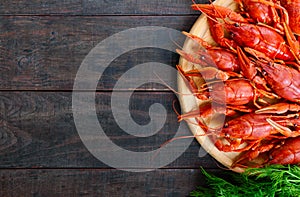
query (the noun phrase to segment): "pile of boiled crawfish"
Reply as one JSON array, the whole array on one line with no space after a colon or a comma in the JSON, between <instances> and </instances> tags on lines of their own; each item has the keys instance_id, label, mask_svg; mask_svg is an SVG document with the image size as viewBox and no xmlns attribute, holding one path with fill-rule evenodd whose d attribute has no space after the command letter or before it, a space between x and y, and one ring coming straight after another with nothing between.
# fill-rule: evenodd
<instances>
[{"instance_id":1,"label":"pile of boiled crawfish","mask_svg":"<svg viewBox=\"0 0 300 197\"><path fill-rule=\"evenodd\" d=\"M180 50L176 50L180 55L194 66L190 69L185 71L181 65L176 66L194 96L204 102L200 104L199 109L178 116L180 121L195 118L197 122L210 138L218 150L226 152L241 152L234 162L231 167L246 167L253 166L258 167L273 164L300 164L300 49L299 45L300 37L300 0L294 0L237 0L238 11L212 4L193 4L192 8L206 14L211 36L218 45L213 45L190 33L183 32L187 37L203 46L193 54ZM225 123L221 128L210 130L203 119L216 113L225 116ZM218 94L218 91L223 92L224 96ZM225 100L225 109L221 106Z\"/></svg>"}]
</instances>

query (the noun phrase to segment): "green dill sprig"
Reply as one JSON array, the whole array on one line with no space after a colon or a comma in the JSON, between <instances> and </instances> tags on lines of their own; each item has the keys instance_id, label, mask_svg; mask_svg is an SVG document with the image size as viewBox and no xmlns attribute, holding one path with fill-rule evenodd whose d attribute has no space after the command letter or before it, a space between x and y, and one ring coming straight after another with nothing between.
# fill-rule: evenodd
<instances>
[{"instance_id":1,"label":"green dill sprig","mask_svg":"<svg viewBox=\"0 0 300 197\"><path fill-rule=\"evenodd\" d=\"M278 197L300 197L300 167L295 165L291 166L274 165L270 165L263 168L248 168L245 172L240 174L236 173L226 173L226 179L218 177L207 172L202 168L202 172L206 178L208 187L199 187L194 191L190 192L190 196L195 197L209 196L214 197L214 196L221 197Z\"/></svg>"}]
</instances>

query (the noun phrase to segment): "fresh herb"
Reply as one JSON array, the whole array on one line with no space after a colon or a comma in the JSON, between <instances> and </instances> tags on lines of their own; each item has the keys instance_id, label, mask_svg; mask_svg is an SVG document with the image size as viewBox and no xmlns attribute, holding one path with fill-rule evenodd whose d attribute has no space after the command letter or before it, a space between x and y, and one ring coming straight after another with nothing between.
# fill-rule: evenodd
<instances>
[{"instance_id":1,"label":"fresh herb","mask_svg":"<svg viewBox=\"0 0 300 197\"><path fill-rule=\"evenodd\" d=\"M202 172L205 176L207 180L208 187L198 187L197 190L191 192L190 195L192 197L215 197L213 196L222 197L249 197L290 197L300 197L300 167L295 165L292 166L272 165L262 168L248 168L245 172L240 174L236 173L230 173L226 174L226 179L218 177L207 172L202 168Z\"/></svg>"}]
</instances>

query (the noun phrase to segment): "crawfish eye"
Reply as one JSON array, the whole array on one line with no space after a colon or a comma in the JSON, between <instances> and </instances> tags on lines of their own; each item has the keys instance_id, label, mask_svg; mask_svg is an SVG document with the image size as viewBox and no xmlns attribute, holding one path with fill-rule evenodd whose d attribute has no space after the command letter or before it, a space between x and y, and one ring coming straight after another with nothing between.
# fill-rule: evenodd
<instances>
[{"instance_id":1,"label":"crawfish eye","mask_svg":"<svg viewBox=\"0 0 300 197\"><path fill-rule=\"evenodd\" d=\"M228 123L225 123L224 126L224 128L227 128L228 127Z\"/></svg>"},{"instance_id":2,"label":"crawfish eye","mask_svg":"<svg viewBox=\"0 0 300 197\"><path fill-rule=\"evenodd\" d=\"M237 23L232 24L236 27L240 27L241 26Z\"/></svg>"},{"instance_id":3,"label":"crawfish eye","mask_svg":"<svg viewBox=\"0 0 300 197\"><path fill-rule=\"evenodd\" d=\"M272 160L274 158L270 155L269 154L269 159Z\"/></svg>"},{"instance_id":4,"label":"crawfish eye","mask_svg":"<svg viewBox=\"0 0 300 197\"><path fill-rule=\"evenodd\" d=\"M262 73L263 76L266 76L267 74L267 72L263 70Z\"/></svg>"}]
</instances>

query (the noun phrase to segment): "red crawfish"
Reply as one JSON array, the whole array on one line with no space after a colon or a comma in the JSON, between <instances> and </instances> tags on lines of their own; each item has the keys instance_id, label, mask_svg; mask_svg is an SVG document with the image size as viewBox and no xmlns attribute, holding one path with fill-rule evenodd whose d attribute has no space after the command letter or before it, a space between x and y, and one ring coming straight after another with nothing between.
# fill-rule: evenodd
<instances>
[{"instance_id":1,"label":"red crawfish","mask_svg":"<svg viewBox=\"0 0 300 197\"><path fill-rule=\"evenodd\" d=\"M295 137L297 138L292 138L286 139L282 145L277 146L271 150L269 156L269 161L266 163L269 164L279 164L283 165L292 164L299 164L300 162L300 137Z\"/></svg>"},{"instance_id":2,"label":"red crawfish","mask_svg":"<svg viewBox=\"0 0 300 197\"><path fill-rule=\"evenodd\" d=\"M248 47L254 49L258 51L266 54L269 58L274 59L279 59L284 60L291 61L295 59L294 55L291 51L290 47L286 43L283 37L278 33L272 29L264 26L260 26L252 24L242 23L235 23L231 24L224 24L225 28L230 32L231 37L239 46L244 47Z\"/></svg>"},{"instance_id":3,"label":"red crawfish","mask_svg":"<svg viewBox=\"0 0 300 197\"><path fill-rule=\"evenodd\" d=\"M201 71L193 71L192 75L189 74L189 71L184 71L179 65L178 68L180 75L186 80L188 86L191 91L198 99L205 100L210 100L213 102L221 104L225 103L230 106L235 106L235 110L239 110L246 112L253 111L244 106L245 105L253 102L255 105L260 106L256 102L264 96L261 92L257 91L250 82L249 80L242 78L229 79L223 82L221 81L211 82L208 87L204 88L200 85L194 82L193 77L203 78Z\"/></svg>"},{"instance_id":4,"label":"red crawfish","mask_svg":"<svg viewBox=\"0 0 300 197\"><path fill-rule=\"evenodd\" d=\"M300 50L300 45L299 43L300 37L299 38L300 33L300 0L280 0L281 4L285 7L288 13L288 17L289 23L283 23L285 28L284 27L286 34L287 40L289 44L291 47L292 51L294 54L298 63L300 62L299 58ZM297 41L294 35L294 34L298 35L298 39Z\"/></svg>"},{"instance_id":5,"label":"red crawfish","mask_svg":"<svg viewBox=\"0 0 300 197\"><path fill-rule=\"evenodd\" d=\"M241 71L242 75L246 78L253 82L253 83L258 85L258 88L260 88L262 92L263 91L265 95L269 95L269 97L277 97L277 96L270 92L270 88L267 85L266 79L260 76L262 75L260 75L256 64L255 61L250 59L244 52L240 47L237 47L237 54ZM269 92L265 92L268 91L269 91Z\"/></svg>"},{"instance_id":6,"label":"red crawfish","mask_svg":"<svg viewBox=\"0 0 300 197\"><path fill-rule=\"evenodd\" d=\"M298 35L300 35L300 0L280 0L280 2L285 9L287 10L289 17L289 26L294 33Z\"/></svg>"},{"instance_id":7,"label":"red crawfish","mask_svg":"<svg viewBox=\"0 0 300 197\"><path fill-rule=\"evenodd\" d=\"M178 121L180 121L191 118L195 118L199 117L204 118L208 118L215 114L224 114L227 116L233 116L237 114L237 111L235 110L243 111L244 109L244 112L254 111L255 110L245 108L243 109L242 110L242 106L236 106L238 107L228 105L226 106L220 104L214 103L206 102L199 105L198 109L191 111L185 114L178 115Z\"/></svg>"},{"instance_id":8,"label":"red crawfish","mask_svg":"<svg viewBox=\"0 0 300 197\"><path fill-rule=\"evenodd\" d=\"M232 168L237 167L241 167L243 168L251 166L252 167L258 167L267 159L261 158L264 153L267 153L281 141L283 139L274 139L264 140L264 139L262 140L253 146L248 150L240 154L234 161L231 166ZM253 160L256 160L256 162L253 162Z\"/></svg>"},{"instance_id":9,"label":"red crawfish","mask_svg":"<svg viewBox=\"0 0 300 197\"><path fill-rule=\"evenodd\" d=\"M296 125L300 125L300 120L297 115L293 116L274 116L267 114L263 114L249 113L244 115L228 121L220 131L216 131L213 135L216 139L214 141L215 145L219 150L227 152L236 151L243 151L248 150L259 143L265 139L283 139L289 137L295 137L300 135L300 128ZM228 139L235 141L234 144L226 144L222 142L219 138L223 138ZM247 142L246 146L241 148L239 147L243 142ZM237 141L241 143L236 143Z\"/></svg>"},{"instance_id":10,"label":"red crawfish","mask_svg":"<svg viewBox=\"0 0 300 197\"><path fill-rule=\"evenodd\" d=\"M229 50L211 45L198 36L185 32L182 33L186 35L186 36L194 41L207 50L199 50L194 53L199 56L196 58L190 54L187 53L181 50L177 50L178 53L184 58L193 63L199 64L203 66L214 66L214 65L219 69L226 72L230 72L230 74L234 74L232 72L238 73L240 69L238 61L237 60L236 54Z\"/></svg>"},{"instance_id":11,"label":"red crawfish","mask_svg":"<svg viewBox=\"0 0 300 197\"><path fill-rule=\"evenodd\" d=\"M271 12L269 12L273 17L273 24L271 22L265 24L269 25L273 25L273 26L275 31L276 30L280 33L285 34L288 45L291 47L291 51L294 55L297 62L299 63L300 47L299 41L295 37L294 33L299 35L300 33L300 10L299 12L300 6L300 0L283 0L279 1L271 0L243 0L245 1L249 1L251 5L252 4L259 4L264 7L268 7ZM255 7L252 8L254 12L255 14L256 9ZM275 10L278 9L278 12ZM279 15L278 14L279 11Z\"/></svg>"},{"instance_id":12,"label":"red crawfish","mask_svg":"<svg viewBox=\"0 0 300 197\"><path fill-rule=\"evenodd\" d=\"M259 3L263 5L268 5L271 10L273 11L274 15L274 20L275 24L274 27L281 31L285 34L286 38L287 41L298 63L300 62L299 60L300 48L299 42L294 35L294 33L298 35L300 34L300 0L282 0L278 1L266 0L249 0L250 2L255 3ZM277 13L275 9L279 9L278 10L282 18L278 18L278 14L276 17L275 14ZM279 20L277 19L280 19L281 23L279 24Z\"/></svg>"},{"instance_id":13,"label":"red crawfish","mask_svg":"<svg viewBox=\"0 0 300 197\"><path fill-rule=\"evenodd\" d=\"M272 25L275 23L280 23L280 18L274 6L270 6L265 3L261 1L247 0L236 0L237 3L239 3L239 6L242 12L246 13L246 15L254 21L252 22L259 23L257 22L263 23L268 25Z\"/></svg>"},{"instance_id":14,"label":"red crawfish","mask_svg":"<svg viewBox=\"0 0 300 197\"><path fill-rule=\"evenodd\" d=\"M291 164L300 164L300 136L297 137L280 140L276 139L269 140L265 140L255 147L252 147L253 149L247 151L240 155L233 163L231 167L245 167L249 166L256 167L262 167L263 165L278 164L284 165ZM258 160L254 163L253 160Z\"/></svg>"},{"instance_id":15,"label":"red crawfish","mask_svg":"<svg viewBox=\"0 0 300 197\"><path fill-rule=\"evenodd\" d=\"M210 4L192 4L192 9L200 11L204 13L208 16L208 21L213 39L221 46L226 48L231 47L236 48L236 43L232 40L225 37L223 25L215 20L215 18L228 18L237 22L242 22L247 23L248 21L241 15L228 8L221 6Z\"/></svg>"},{"instance_id":16,"label":"red crawfish","mask_svg":"<svg viewBox=\"0 0 300 197\"><path fill-rule=\"evenodd\" d=\"M245 152L240 156L233 162L232 167L240 166L247 166L247 162L251 161L255 159L261 155L261 154L269 151L279 143L281 142L281 138L294 137L298 137L299 135L300 128L298 125L299 114L290 114L289 112L300 112L300 106L294 103L289 103L284 102L278 103L255 111L255 114L288 114L284 116L273 117L269 117L266 121L276 130L284 135L283 137L268 138L264 139L255 145Z\"/></svg>"},{"instance_id":17,"label":"red crawfish","mask_svg":"<svg viewBox=\"0 0 300 197\"><path fill-rule=\"evenodd\" d=\"M257 61L257 63L263 70L263 74L267 82L275 93L281 97L294 102L300 102L300 72L297 70L286 65L277 63L270 61L269 62Z\"/></svg>"},{"instance_id":18,"label":"red crawfish","mask_svg":"<svg viewBox=\"0 0 300 197\"><path fill-rule=\"evenodd\" d=\"M241 79L237 78L238 79L230 79L226 81L222 82L218 82L210 84L209 87L210 92L207 91L203 93L205 95L215 102L219 103L223 103L225 98L225 104L239 106L247 104L253 101L255 102L258 98L260 95L259 93L255 91L254 87L251 85L249 81L245 79Z\"/></svg>"},{"instance_id":19,"label":"red crawfish","mask_svg":"<svg viewBox=\"0 0 300 197\"><path fill-rule=\"evenodd\" d=\"M256 110L255 113L260 114L267 114L267 113L271 114L275 114L275 113L279 114L283 114L289 112L299 112L300 110L300 106L297 104L295 103L282 102L278 103L265 107L261 109Z\"/></svg>"},{"instance_id":20,"label":"red crawfish","mask_svg":"<svg viewBox=\"0 0 300 197\"><path fill-rule=\"evenodd\" d=\"M273 29L265 26L261 26L254 24L250 24L246 22L241 21L239 17L238 18L230 17L230 21L225 21L224 19L225 24L214 25L210 27L211 32L215 41L222 46L229 46L235 48L238 46L243 47L248 47L254 49L258 51L266 54L269 58L274 59L278 59L282 60L293 61L298 54L298 51L292 52L290 46L286 44L286 42L282 35L278 33ZM211 12L213 11L205 12L208 10L200 9L200 10L208 15L213 18L218 18L225 19L219 14L223 11L218 9L220 8L213 5L211 9L218 10L215 12ZM220 26L224 27L229 33L232 40L225 38L225 34L223 29Z\"/></svg>"}]
</instances>

